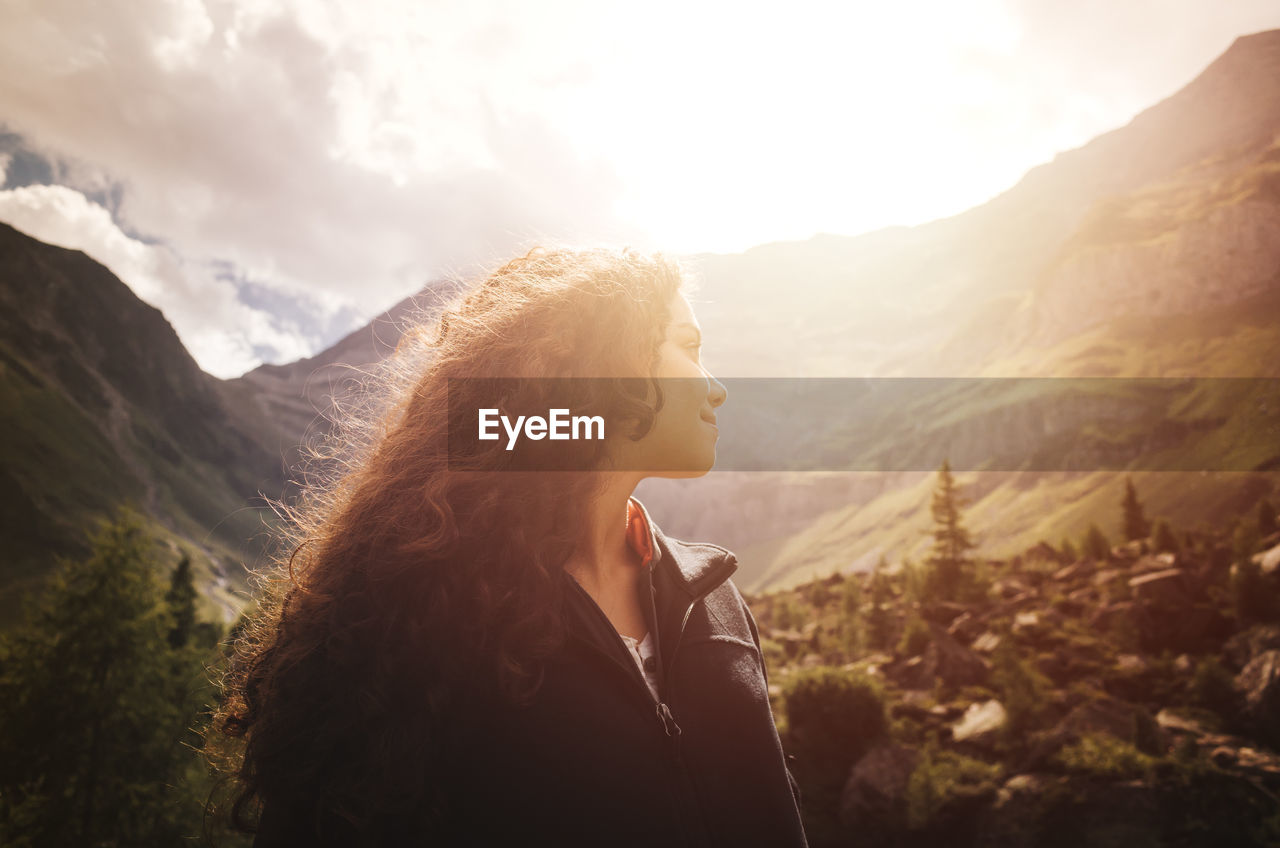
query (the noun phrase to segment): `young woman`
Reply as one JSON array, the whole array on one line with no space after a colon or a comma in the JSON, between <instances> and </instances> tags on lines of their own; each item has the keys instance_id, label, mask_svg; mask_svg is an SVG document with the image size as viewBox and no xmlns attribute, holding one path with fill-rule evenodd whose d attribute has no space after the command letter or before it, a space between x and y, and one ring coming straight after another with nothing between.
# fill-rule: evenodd
<instances>
[{"instance_id":1,"label":"young woman","mask_svg":"<svg viewBox=\"0 0 1280 848\"><path fill-rule=\"evenodd\" d=\"M284 845L804 846L799 790L786 764L770 708L756 622L732 579L737 559L721 546L676 540L661 530L631 491L646 476L697 477L712 468L725 389L700 363L701 332L686 296L691 282L673 259L631 251L536 249L499 269L404 338L379 380L390 403L341 423L324 461L330 469L287 513L293 532L277 577L262 581L259 609L240 635L209 745L230 741L235 793L230 819L262 848ZM473 434L481 410L519 411L560 407L603 417L606 438L568 440L478 441Z\"/></svg>"}]
</instances>

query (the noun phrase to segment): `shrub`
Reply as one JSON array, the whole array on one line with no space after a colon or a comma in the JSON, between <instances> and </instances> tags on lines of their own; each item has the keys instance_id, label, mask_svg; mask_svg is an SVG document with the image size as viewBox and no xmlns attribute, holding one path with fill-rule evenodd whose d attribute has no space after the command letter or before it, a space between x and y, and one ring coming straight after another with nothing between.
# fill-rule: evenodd
<instances>
[{"instance_id":1,"label":"shrub","mask_svg":"<svg viewBox=\"0 0 1280 848\"><path fill-rule=\"evenodd\" d=\"M843 585L842 591L843 613L847 616L857 615L862 605L862 589L860 577L851 574Z\"/></svg>"},{"instance_id":2,"label":"shrub","mask_svg":"<svg viewBox=\"0 0 1280 848\"><path fill-rule=\"evenodd\" d=\"M799 670L784 683L785 709L791 751L797 756L795 775L811 785L839 788L854 763L877 741L888 733L888 722L882 693L878 684L870 678L827 666Z\"/></svg>"},{"instance_id":3,"label":"shrub","mask_svg":"<svg viewBox=\"0 0 1280 848\"><path fill-rule=\"evenodd\" d=\"M910 776L907 789L907 810L909 827L919 830L929 826L938 814L947 804L960 798L993 793L996 789L1002 770L1001 765L988 763L950 751L938 751L935 738L923 749L920 761Z\"/></svg>"},{"instance_id":4,"label":"shrub","mask_svg":"<svg viewBox=\"0 0 1280 848\"><path fill-rule=\"evenodd\" d=\"M1107 779L1124 780L1151 777L1157 759L1141 752L1133 745L1102 733L1086 733L1076 742L1062 748L1053 758L1056 763L1070 772Z\"/></svg>"},{"instance_id":5,"label":"shrub","mask_svg":"<svg viewBox=\"0 0 1280 848\"><path fill-rule=\"evenodd\" d=\"M1110 543L1105 535L1095 524L1091 524L1082 543L1082 548L1085 555L1099 561L1107 560L1110 555Z\"/></svg>"},{"instance_id":6,"label":"shrub","mask_svg":"<svg viewBox=\"0 0 1280 848\"><path fill-rule=\"evenodd\" d=\"M1207 657L1200 660L1196 667L1188 688L1188 698L1191 704L1211 711L1222 718L1229 719L1235 714L1238 697L1232 674L1214 657Z\"/></svg>"},{"instance_id":7,"label":"shrub","mask_svg":"<svg viewBox=\"0 0 1280 848\"><path fill-rule=\"evenodd\" d=\"M798 627L803 623L804 618L794 594L790 592L786 592L779 597L773 606L773 625L780 629L788 629Z\"/></svg>"},{"instance_id":8,"label":"shrub","mask_svg":"<svg viewBox=\"0 0 1280 848\"><path fill-rule=\"evenodd\" d=\"M819 611L828 603L833 594L832 590L824 579L818 579L813 582L810 587L808 593L809 602Z\"/></svg>"},{"instance_id":9,"label":"shrub","mask_svg":"<svg viewBox=\"0 0 1280 848\"><path fill-rule=\"evenodd\" d=\"M993 655L993 685L1001 692L1001 701L1007 713L1005 729L1006 738L1016 740L1033 727L1040 714L1043 696L1050 682L1039 672L1023 661L1012 638L1007 631L1002 633L1000 641Z\"/></svg>"},{"instance_id":10,"label":"shrub","mask_svg":"<svg viewBox=\"0 0 1280 848\"><path fill-rule=\"evenodd\" d=\"M897 650L900 655L910 657L919 655L927 648L931 641L931 632L926 622L917 616L913 616L908 622L900 639Z\"/></svg>"}]
</instances>

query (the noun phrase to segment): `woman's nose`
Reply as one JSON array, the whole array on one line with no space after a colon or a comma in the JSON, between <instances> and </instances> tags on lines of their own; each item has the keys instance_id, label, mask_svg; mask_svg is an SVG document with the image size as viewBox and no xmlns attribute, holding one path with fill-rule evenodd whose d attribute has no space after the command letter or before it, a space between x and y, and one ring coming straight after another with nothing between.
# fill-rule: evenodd
<instances>
[{"instance_id":1,"label":"woman's nose","mask_svg":"<svg viewBox=\"0 0 1280 848\"><path fill-rule=\"evenodd\" d=\"M713 409L717 408L723 404L727 398L727 390L721 382L708 373L707 375L709 382L709 398Z\"/></svg>"}]
</instances>

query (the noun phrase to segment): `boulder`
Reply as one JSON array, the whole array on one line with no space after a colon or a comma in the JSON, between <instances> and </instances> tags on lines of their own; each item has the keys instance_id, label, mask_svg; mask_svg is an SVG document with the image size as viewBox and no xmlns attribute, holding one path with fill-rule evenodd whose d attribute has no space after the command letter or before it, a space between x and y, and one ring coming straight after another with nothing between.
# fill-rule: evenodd
<instances>
[{"instance_id":1,"label":"boulder","mask_svg":"<svg viewBox=\"0 0 1280 848\"><path fill-rule=\"evenodd\" d=\"M1111 552L1112 558L1124 560L1135 560L1142 556L1147 546L1146 540L1139 539L1131 541L1118 545L1112 547Z\"/></svg>"},{"instance_id":2,"label":"boulder","mask_svg":"<svg viewBox=\"0 0 1280 848\"><path fill-rule=\"evenodd\" d=\"M985 623L970 612L965 612L954 620L947 628L948 634L962 644L969 645L982 633Z\"/></svg>"},{"instance_id":3,"label":"boulder","mask_svg":"<svg viewBox=\"0 0 1280 848\"><path fill-rule=\"evenodd\" d=\"M841 824L867 838L902 832L907 824L907 789L910 778L920 759L919 753L914 749L891 742L884 742L871 749L853 766L841 793L838 813Z\"/></svg>"},{"instance_id":4,"label":"boulder","mask_svg":"<svg viewBox=\"0 0 1280 848\"><path fill-rule=\"evenodd\" d=\"M1089 622L1090 628L1099 633L1107 633L1120 619L1133 619L1136 615L1136 605L1131 601L1119 601L1099 608L1092 615Z\"/></svg>"},{"instance_id":5,"label":"boulder","mask_svg":"<svg viewBox=\"0 0 1280 848\"><path fill-rule=\"evenodd\" d=\"M1001 732L1007 723L1008 718L1007 713L1000 701L992 699L984 702L971 704L960 719L951 726L952 739L958 743L967 743L984 749L992 747L997 741Z\"/></svg>"},{"instance_id":6,"label":"boulder","mask_svg":"<svg viewBox=\"0 0 1280 848\"><path fill-rule=\"evenodd\" d=\"M1060 569L1051 576L1053 580L1061 582L1072 582L1090 577L1096 572L1096 565L1092 559L1086 558Z\"/></svg>"},{"instance_id":7,"label":"boulder","mask_svg":"<svg viewBox=\"0 0 1280 848\"><path fill-rule=\"evenodd\" d=\"M1130 579L1128 583L1135 599L1142 602L1153 603L1172 608L1182 608L1190 605L1190 596L1183 571L1179 569L1166 569L1141 575Z\"/></svg>"},{"instance_id":8,"label":"boulder","mask_svg":"<svg viewBox=\"0 0 1280 848\"><path fill-rule=\"evenodd\" d=\"M1003 599L1010 599L1027 593L1031 587L1027 582L1019 577L1010 576L995 580L992 584L991 589L992 594Z\"/></svg>"},{"instance_id":9,"label":"boulder","mask_svg":"<svg viewBox=\"0 0 1280 848\"><path fill-rule=\"evenodd\" d=\"M1242 670L1235 680L1236 689L1243 694L1245 715L1270 741L1280 734L1280 650L1267 650L1254 657Z\"/></svg>"},{"instance_id":10,"label":"boulder","mask_svg":"<svg viewBox=\"0 0 1280 848\"><path fill-rule=\"evenodd\" d=\"M1038 734L1024 769L1035 770L1052 767L1052 757L1064 747L1079 741L1084 735L1102 733L1131 744L1148 754L1159 755L1166 753L1169 747L1169 736L1146 710L1140 706L1113 697L1103 696L1086 701L1073 708L1052 730Z\"/></svg>"},{"instance_id":11,"label":"boulder","mask_svg":"<svg viewBox=\"0 0 1280 848\"><path fill-rule=\"evenodd\" d=\"M1253 556L1252 561L1259 564L1262 574L1270 574L1276 572L1280 567L1280 543L1269 549Z\"/></svg>"},{"instance_id":12,"label":"boulder","mask_svg":"<svg viewBox=\"0 0 1280 848\"><path fill-rule=\"evenodd\" d=\"M922 605L920 615L924 620L938 624L944 627L949 627L954 621L967 613L966 607L962 604L951 602L934 602Z\"/></svg>"},{"instance_id":13,"label":"boulder","mask_svg":"<svg viewBox=\"0 0 1280 848\"><path fill-rule=\"evenodd\" d=\"M921 655L895 664L885 672L904 689L932 689L939 678L949 685L957 688L969 685L985 685L990 675L990 665L975 653L961 645L936 624L928 622L932 637L931 642Z\"/></svg>"},{"instance_id":14,"label":"boulder","mask_svg":"<svg viewBox=\"0 0 1280 848\"><path fill-rule=\"evenodd\" d=\"M1092 580L1093 585L1100 588L1104 587L1111 582L1121 577L1122 573L1119 569L1111 568L1099 570L1093 577Z\"/></svg>"},{"instance_id":15,"label":"boulder","mask_svg":"<svg viewBox=\"0 0 1280 848\"><path fill-rule=\"evenodd\" d=\"M1000 643L1001 637L994 633L987 631L975 638L970 646L971 650L981 653L992 653L996 650Z\"/></svg>"},{"instance_id":16,"label":"boulder","mask_svg":"<svg viewBox=\"0 0 1280 848\"><path fill-rule=\"evenodd\" d=\"M1234 635L1225 644L1223 649L1228 658L1236 668L1242 668L1259 654L1269 650L1280 649L1280 625L1256 625Z\"/></svg>"}]
</instances>

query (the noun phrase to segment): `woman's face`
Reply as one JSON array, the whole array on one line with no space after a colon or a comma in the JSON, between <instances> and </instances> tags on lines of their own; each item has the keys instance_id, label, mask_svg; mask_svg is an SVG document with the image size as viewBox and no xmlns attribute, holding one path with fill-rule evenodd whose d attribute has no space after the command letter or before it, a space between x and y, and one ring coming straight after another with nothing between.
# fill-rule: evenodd
<instances>
[{"instance_id":1,"label":"woman's face","mask_svg":"<svg viewBox=\"0 0 1280 848\"><path fill-rule=\"evenodd\" d=\"M664 403L648 433L637 442L623 442L620 458L625 469L653 469L650 475L665 477L696 477L707 473L714 465L719 431L715 425L717 408L723 404L727 396L726 388L703 367L700 360L701 330L685 296L678 292L668 305L671 317L658 353L659 361L654 376L658 378L664 394ZM657 398L651 393L650 403Z\"/></svg>"}]
</instances>

